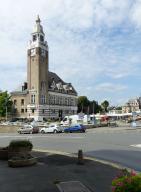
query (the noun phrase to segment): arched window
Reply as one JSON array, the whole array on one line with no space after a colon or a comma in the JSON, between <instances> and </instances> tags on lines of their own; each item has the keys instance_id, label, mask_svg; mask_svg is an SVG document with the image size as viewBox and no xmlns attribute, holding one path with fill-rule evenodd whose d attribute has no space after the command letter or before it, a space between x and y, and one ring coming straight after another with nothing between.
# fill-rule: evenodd
<instances>
[{"instance_id":1,"label":"arched window","mask_svg":"<svg viewBox=\"0 0 141 192\"><path fill-rule=\"evenodd\" d=\"M46 103L46 96L45 95L41 95L41 103L44 104Z\"/></svg>"},{"instance_id":2,"label":"arched window","mask_svg":"<svg viewBox=\"0 0 141 192\"><path fill-rule=\"evenodd\" d=\"M31 95L31 103L34 104L35 102L35 95Z\"/></svg>"}]
</instances>

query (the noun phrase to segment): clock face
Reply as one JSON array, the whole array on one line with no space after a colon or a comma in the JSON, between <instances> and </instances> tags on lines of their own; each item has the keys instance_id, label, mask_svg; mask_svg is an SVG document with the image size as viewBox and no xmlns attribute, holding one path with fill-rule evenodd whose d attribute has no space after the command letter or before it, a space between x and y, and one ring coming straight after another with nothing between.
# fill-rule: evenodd
<instances>
[{"instance_id":1,"label":"clock face","mask_svg":"<svg viewBox=\"0 0 141 192\"><path fill-rule=\"evenodd\" d=\"M31 56L34 56L35 54L35 49L31 49Z\"/></svg>"}]
</instances>

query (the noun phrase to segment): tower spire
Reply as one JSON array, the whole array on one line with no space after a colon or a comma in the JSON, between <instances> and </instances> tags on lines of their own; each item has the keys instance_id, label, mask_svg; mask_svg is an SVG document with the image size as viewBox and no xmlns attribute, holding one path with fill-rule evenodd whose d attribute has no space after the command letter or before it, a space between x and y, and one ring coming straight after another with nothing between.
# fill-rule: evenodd
<instances>
[{"instance_id":1,"label":"tower spire","mask_svg":"<svg viewBox=\"0 0 141 192\"><path fill-rule=\"evenodd\" d=\"M39 15L37 15L36 22L36 23L40 23L41 21Z\"/></svg>"},{"instance_id":2,"label":"tower spire","mask_svg":"<svg viewBox=\"0 0 141 192\"><path fill-rule=\"evenodd\" d=\"M33 33L40 33L44 34L42 25L40 24L41 22L39 15L37 15L36 22L35 26L34 27Z\"/></svg>"}]
</instances>

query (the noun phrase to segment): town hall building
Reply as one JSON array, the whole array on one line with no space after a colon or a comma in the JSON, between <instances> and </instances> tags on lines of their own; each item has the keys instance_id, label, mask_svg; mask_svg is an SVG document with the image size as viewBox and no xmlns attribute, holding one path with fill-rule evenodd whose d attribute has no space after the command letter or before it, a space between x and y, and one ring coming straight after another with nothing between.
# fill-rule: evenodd
<instances>
[{"instance_id":1,"label":"town hall building","mask_svg":"<svg viewBox=\"0 0 141 192\"><path fill-rule=\"evenodd\" d=\"M11 93L11 98L12 98L15 116L19 118L34 118L35 120L52 119L59 119L67 115L77 114L77 93L73 86L69 83L64 82L57 74L49 71L49 53L47 41L45 41L45 36L41 22L38 15L36 22L33 33L31 34L32 38L29 43L27 51L27 82L25 82L21 88L16 90Z\"/></svg>"}]
</instances>

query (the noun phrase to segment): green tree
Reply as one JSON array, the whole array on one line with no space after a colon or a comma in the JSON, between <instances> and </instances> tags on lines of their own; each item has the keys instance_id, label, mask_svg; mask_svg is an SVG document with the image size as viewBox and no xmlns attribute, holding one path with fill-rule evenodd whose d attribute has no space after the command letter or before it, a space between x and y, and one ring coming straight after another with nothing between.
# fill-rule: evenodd
<instances>
[{"instance_id":1,"label":"green tree","mask_svg":"<svg viewBox=\"0 0 141 192\"><path fill-rule=\"evenodd\" d=\"M90 102L86 96L80 96L78 99L78 113L81 112L88 113Z\"/></svg>"},{"instance_id":2,"label":"green tree","mask_svg":"<svg viewBox=\"0 0 141 192\"><path fill-rule=\"evenodd\" d=\"M94 114L98 113L102 111L101 107L98 103L97 101L93 100L94 101L90 101L90 111L89 109L90 114L94 113Z\"/></svg>"},{"instance_id":3,"label":"green tree","mask_svg":"<svg viewBox=\"0 0 141 192\"><path fill-rule=\"evenodd\" d=\"M1 90L0 95L0 116L2 117L6 116L6 109L7 111L7 112L11 112L12 106L12 101L10 100L10 96L7 91L3 92Z\"/></svg>"},{"instance_id":4,"label":"green tree","mask_svg":"<svg viewBox=\"0 0 141 192\"><path fill-rule=\"evenodd\" d=\"M108 110L109 102L106 100L102 102L101 105L102 108L104 112L108 112Z\"/></svg>"},{"instance_id":5,"label":"green tree","mask_svg":"<svg viewBox=\"0 0 141 192\"><path fill-rule=\"evenodd\" d=\"M118 106L117 105L116 110L122 110L122 106Z\"/></svg>"}]
</instances>

